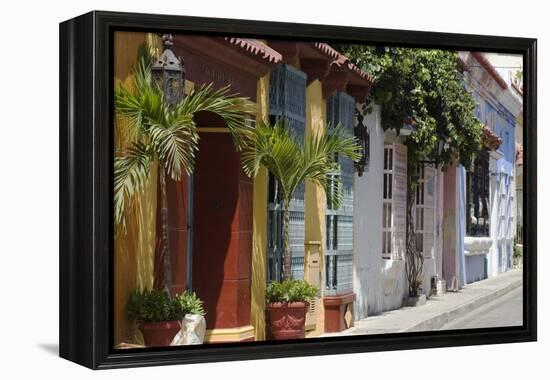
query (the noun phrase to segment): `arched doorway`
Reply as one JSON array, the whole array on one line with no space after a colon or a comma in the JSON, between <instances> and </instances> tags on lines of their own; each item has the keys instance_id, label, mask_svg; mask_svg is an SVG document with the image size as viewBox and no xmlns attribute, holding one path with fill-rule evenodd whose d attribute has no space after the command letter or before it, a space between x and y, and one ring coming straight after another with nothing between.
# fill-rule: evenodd
<instances>
[{"instance_id":1,"label":"arched doorway","mask_svg":"<svg viewBox=\"0 0 550 380\"><path fill-rule=\"evenodd\" d=\"M234 146L232 137L224 122L218 116L208 113L195 115L199 132L199 146L193 182L193 212L194 216L193 235L192 288L204 302L208 329L228 329L250 325L251 256L252 246L252 180L245 175L241 167L240 157Z\"/></svg>"}]
</instances>

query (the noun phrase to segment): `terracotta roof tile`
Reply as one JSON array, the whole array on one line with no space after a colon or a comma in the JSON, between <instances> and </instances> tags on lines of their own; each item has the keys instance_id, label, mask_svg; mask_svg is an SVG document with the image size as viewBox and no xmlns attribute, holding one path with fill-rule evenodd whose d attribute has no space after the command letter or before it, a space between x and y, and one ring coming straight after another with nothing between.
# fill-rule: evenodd
<instances>
[{"instance_id":1,"label":"terracotta roof tile","mask_svg":"<svg viewBox=\"0 0 550 380\"><path fill-rule=\"evenodd\" d=\"M482 138L482 142L484 146L491 150L497 150L500 146L502 142L502 139L491 130L488 126L484 126L483 131Z\"/></svg>"},{"instance_id":2,"label":"terracotta roof tile","mask_svg":"<svg viewBox=\"0 0 550 380\"><path fill-rule=\"evenodd\" d=\"M483 68L492 76L502 89L506 89L508 86L507 82L501 76L490 62L484 57L482 53L478 52L471 52L472 56L476 58Z\"/></svg>"},{"instance_id":3,"label":"terracotta roof tile","mask_svg":"<svg viewBox=\"0 0 550 380\"><path fill-rule=\"evenodd\" d=\"M225 37L225 40L231 44L238 46L250 53L256 55L269 62L275 64L282 62L282 55L278 52L259 40L242 38L230 37Z\"/></svg>"},{"instance_id":4,"label":"terracotta roof tile","mask_svg":"<svg viewBox=\"0 0 550 380\"><path fill-rule=\"evenodd\" d=\"M350 61L349 58L339 52L326 43L319 42L315 42L311 44L318 50L322 52L326 55L333 59L332 63L340 67L344 66L350 71L358 76L362 79L372 84L374 83L374 78L365 72Z\"/></svg>"}]
</instances>

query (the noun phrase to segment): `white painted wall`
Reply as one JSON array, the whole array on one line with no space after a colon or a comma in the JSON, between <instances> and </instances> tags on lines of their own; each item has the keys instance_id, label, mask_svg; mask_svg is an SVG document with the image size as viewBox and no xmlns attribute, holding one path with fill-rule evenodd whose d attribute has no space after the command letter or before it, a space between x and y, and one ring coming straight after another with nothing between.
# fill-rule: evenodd
<instances>
[{"instance_id":1,"label":"white painted wall","mask_svg":"<svg viewBox=\"0 0 550 380\"><path fill-rule=\"evenodd\" d=\"M398 308L402 306L403 298L407 292L407 285L405 271L405 260L394 260L382 259L382 223L383 155L385 135L380 125L380 108L375 106L372 113L364 118L363 123L369 128L370 136L370 158L369 167L361 177L355 176L354 219L354 291L357 297L354 310L356 320L384 311Z\"/></svg>"},{"instance_id":2,"label":"white painted wall","mask_svg":"<svg viewBox=\"0 0 550 380\"><path fill-rule=\"evenodd\" d=\"M354 262L353 287L357 297L354 309L356 319L364 318L368 315L379 312L382 308L381 274L382 258L382 196L384 134L380 125L380 108L376 105L372 112L364 118L363 122L369 130L370 136L370 160L368 168L361 177L355 175L354 218Z\"/></svg>"}]
</instances>

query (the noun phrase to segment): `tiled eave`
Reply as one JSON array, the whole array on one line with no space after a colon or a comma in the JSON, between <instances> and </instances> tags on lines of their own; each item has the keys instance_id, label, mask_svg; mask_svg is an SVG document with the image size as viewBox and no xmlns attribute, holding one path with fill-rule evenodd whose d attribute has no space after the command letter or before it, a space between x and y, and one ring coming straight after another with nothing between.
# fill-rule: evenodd
<instances>
[{"instance_id":1,"label":"tiled eave","mask_svg":"<svg viewBox=\"0 0 550 380\"><path fill-rule=\"evenodd\" d=\"M490 62L484 57L482 53L478 52L471 52L472 55L480 64L495 80L498 84L504 90L508 88L508 84L507 83L501 76Z\"/></svg>"},{"instance_id":2,"label":"tiled eave","mask_svg":"<svg viewBox=\"0 0 550 380\"><path fill-rule=\"evenodd\" d=\"M263 60L265 60L270 63L275 64L281 63L283 58L281 54L264 43L258 40L242 38L230 37L223 38L230 44L240 47L248 53L255 56L259 57Z\"/></svg>"},{"instance_id":3,"label":"tiled eave","mask_svg":"<svg viewBox=\"0 0 550 380\"><path fill-rule=\"evenodd\" d=\"M369 75L352 63L348 58L326 43L322 42L269 41L269 45L283 56L283 61L290 63L295 59L298 58L300 62L300 69L306 73L308 78L308 84L316 80L322 81L323 87L323 97L325 98L331 95L335 91L343 91L354 97L359 102L364 102L374 82L373 77Z\"/></svg>"}]
</instances>

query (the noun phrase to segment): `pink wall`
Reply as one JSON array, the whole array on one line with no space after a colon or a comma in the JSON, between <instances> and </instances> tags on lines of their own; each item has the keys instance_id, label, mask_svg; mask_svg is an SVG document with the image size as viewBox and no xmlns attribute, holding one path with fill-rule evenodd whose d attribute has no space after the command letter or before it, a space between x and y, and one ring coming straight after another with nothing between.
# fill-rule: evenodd
<instances>
[{"instance_id":1,"label":"pink wall","mask_svg":"<svg viewBox=\"0 0 550 380\"><path fill-rule=\"evenodd\" d=\"M449 166L444 173L443 219L442 229L443 235L443 277L447 283L447 287L451 286L453 277L457 276L457 262L456 258L457 236L457 204L456 200L457 188L457 166Z\"/></svg>"}]
</instances>

